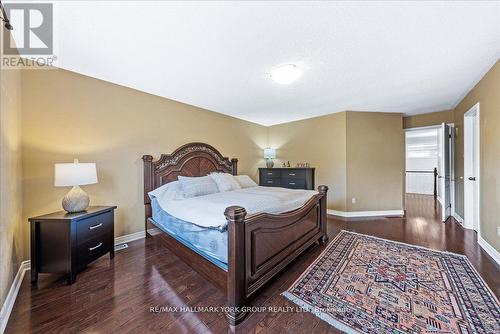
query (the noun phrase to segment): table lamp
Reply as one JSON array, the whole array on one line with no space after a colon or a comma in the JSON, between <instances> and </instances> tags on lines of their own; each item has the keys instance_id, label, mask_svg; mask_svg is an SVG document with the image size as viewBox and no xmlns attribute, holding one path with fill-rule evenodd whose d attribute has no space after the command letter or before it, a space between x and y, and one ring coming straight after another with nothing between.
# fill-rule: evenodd
<instances>
[{"instance_id":1,"label":"table lamp","mask_svg":"<svg viewBox=\"0 0 500 334\"><path fill-rule=\"evenodd\" d=\"M266 164L267 168L273 168L274 164L273 159L277 158L276 157L276 150L272 148L265 148L264 151L264 157L266 160Z\"/></svg>"},{"instance_id":2,"label":"table lamp","mask_svg":"<svg viewBox=\"0 0 500 334\"><path fill-rule=\"evenodd\" d=\"M62 200L62 207L69 213L84 211L88 207L90 202L89 195L78 186L83 185L93 184L98 183L95 163L79 163L75 158L73 163L55 163L55 177L54 186L72 186L72 189L66 194Z\"/></svg>"}]
</instances>

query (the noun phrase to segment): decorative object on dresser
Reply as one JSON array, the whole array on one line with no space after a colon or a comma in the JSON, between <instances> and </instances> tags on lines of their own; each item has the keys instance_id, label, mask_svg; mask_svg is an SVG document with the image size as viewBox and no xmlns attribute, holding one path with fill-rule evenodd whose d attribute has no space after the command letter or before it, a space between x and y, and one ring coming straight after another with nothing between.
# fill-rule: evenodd
<instances>
[{"instance_id":1,"label":"decorative object on dresser","mask_svg":"<svg viewBox=\"0 0 500 334\"><path fill-rule=\"evenodd\" d=\"M259 185L262 186L281 187L285 188L298 189L314 190L314 186L315 168L276 168L272 169L264 168L259 168Z\"/></svg>"},{"instance_id":2,"label":"decorative object on dresser","mask_svg":"<svg viewBox=\"0 0 500 334\"><path fill-rule=\"evenodd\" d=\"M67 280L70 285L75 281L77 273L83 270L87 264L109 252L111 260L114 256L114 210L117 206L90 206L86 211L77 213L68 213L60 211L36 217L28 218L31 225L31 281L34 285L38 281L38 273L64 273L68 275Z\"/></svg>"},{"instance_id":3,"label":"decorative object on dresser","mask_svg":"<svg viewBox=\"0 0 500 334\"><path fill-rule=\"evenodd\" d=\"M88 194L78 186L83 185L93 184L98 183L95 163L80 163L75 158L73 163L56 163L54 170L55 174L54 181L54 186L72 186L72 189L64 196L62 203L63 209L70 213L79 212L84 210L89 206L90 200Z\"/></svg>"},{"instance_id":4,"label":"decorative object on dresser","mask_svg":"<svg viewBox=\"0 0 500 334\"><path fill-rule=\"evenodd\" d=\"M276 157L276 150L272 148L265 148L264 151L264 157L266 160L266 164L267 168L272 168L274 167L274 163L273 159L277 158Z\"/></svg>"},{"instance_id":5,"label":"decorative object on dresser","mask_svg":"<svg viewBox=\"0 0 500 334\"><path fill-rule=\"evenodd\" d=\"M225 209L224 215L227 221L227 263L227 271L220 267L179 241L172 235L162 230L155 237L175 254L225 293L227 298L226 318L232 326L242 322L247 313L249 301L256 296L261 288L285 267L313 244L319 242L324 244L328 241L326 208L328 187L319 185L318 193L314 195L301 207L295 210L279 214L262 213L247 215L247 211L242 206L231 206ZM164 185L177 180L178 176L203 176L217 171L237 175L237 159L228 159L210 145L202 143L190 143L179 148L171 154L164 154L156 161L149 155L143 156L144 168L144 199L146 219L146 231L149 235L149 224L161 226L152 217L152 202L148 193Z\"/></svg>"}]
</instances>

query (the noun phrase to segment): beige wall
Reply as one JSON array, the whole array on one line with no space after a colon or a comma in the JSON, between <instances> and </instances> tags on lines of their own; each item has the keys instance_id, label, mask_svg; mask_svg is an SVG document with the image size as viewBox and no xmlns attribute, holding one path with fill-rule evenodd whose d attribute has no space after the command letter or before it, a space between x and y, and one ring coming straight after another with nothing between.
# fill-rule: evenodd
<instances>
[{"instance_id":1,"label":"beige wall","mask_svg":"<svg viewBox=\"0 0 500 334\"><path fill-rule=\"evenodd\" d=\"M346 112L324 116L269 127L269 146L277 149L277 160L274 165L279 167L282 161L289 161L293 166L298 162L310 162L312 167L315 167L316 186L324 184L329 186L328 201L328 208L336 210L345 211L346 181L346 130L345 126Z\"/></svg>"},{"instance_id":2,"label":"beige wall","mask_svg":"<svg viewBox=\"0 0 500 334\"><path fill-rule=\"evenodd\" d=\"M403 118L403 126L405 129L410 128L420 127L427 126L438 125L442 123L454 123L454 110L446 110L444 111L434 112L412 116L408 116Z\"/></svg>"},{"instance_id":3,"label":"beige wall","mask_svg":"<svg viewBox=\"0 0 500 334\"><path fill-rule=\"evenodd\" d=\"M273 126L269 128L269 145L277 149L278 162L290 160L291 164L306 161L316 168L316 185L325 184L330 187L328 202L328 209L343 211L364 211L397 210L403 209L404 139L401 114L357 112L350 111ZM351 197L356 197L356 204L351 203Z\"/></svg>"},{"instance_id":4,"label":"beige wall","mask_svg":"<svg viewBox=\"0 0 500 334\"><path fill-rule=\"evenodd\" d=\"M479 101L480 104L480 185L481 189L480 194L481 202L480 206L481 236L498 251L500 251L500 239L496 233L496 229L500 224L500 108L500 61L498 61L481 80L465 97L454 110L454 122L458 132L456 139L455 170L456 180L456 211L463 217L464 198L463 191L464 163L463 114Z\"/></svg>"},{"instance_id":5,"label":"beige wall","mask_svg":"<svg viewBox=\"0 0 500 334\"><path fill-rule=\"evenodd\" d=\"M142 231L144 222L142 154L151 154L156 157L161 153L169 153L181 145L193 141L207 142L219 149L223 155L239 158L239 171L256 178L258 163L263 164L262 149L267 145L267 128L262 126L102 81L63 70L23 71L23 111L22 134L24 180L23 184L24 222L30 216L61 209L61 200L68 188L57 188L53 186L53 165L57 162L70 162L77 157L82 162L97 162L99 184L81 187L90 194L92 204L117 205L115 232L116 236Z\"/></svg>"},{"instance_id":6,"label":"beige wall","mask_svg":"<svg viewBox=\"0 0 500 334\"><path fill-rule=\"evenodd\" d=\"M402 210L404 190L403 180L405 161L404 135L402 127L402 114L388 113L358 112L347 112L346 122L347 164L347 211L369 211L392 210ZM356 204L352 203L351 198L356 198Z\"/></svg>"},{"instance_id":7,"label":"beige wall","mask_svg":"<svg viewBox=\"0 0 500 334\"><path fill-rule=\"evenodd\" d=\"M26 258L24 240L23 236L28 228L21 218L21 134L20 130L21 124L21 74L19 70L1 68L0 73L0 305L3 305L6 295L22 260Z\"/></svg>"}]
</instances>

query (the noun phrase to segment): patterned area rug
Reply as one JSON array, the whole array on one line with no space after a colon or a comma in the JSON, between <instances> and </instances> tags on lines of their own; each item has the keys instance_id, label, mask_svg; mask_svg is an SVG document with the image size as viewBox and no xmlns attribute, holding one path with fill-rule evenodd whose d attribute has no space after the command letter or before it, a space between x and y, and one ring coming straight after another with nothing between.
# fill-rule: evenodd
<instances>
[{"instance_id":1,"label":"patterned area rug","mask_svg":"<svg viewBox=\"0 0 500 334\"><path fill-rule=\"evenodd\" d=\"M441 252L360 234L342 231L317 259L283 295L304 309L308 310L335 327L347 333L485 333L500 333L500 310L498 301L472 266L465 256L446 252Z\"/></svg>"}]
</instances>

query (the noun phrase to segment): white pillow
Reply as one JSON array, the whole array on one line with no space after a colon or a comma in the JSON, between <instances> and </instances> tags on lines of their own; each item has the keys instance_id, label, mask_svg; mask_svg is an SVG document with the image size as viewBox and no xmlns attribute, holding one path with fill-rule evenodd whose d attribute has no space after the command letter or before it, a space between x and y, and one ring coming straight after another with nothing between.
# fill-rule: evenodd
<instances>
[{"instance_id":1,"label":"white pillow","mask_svg":"<svg viewBox=\"0 0 500 334\"><path fill-rule=\"evenodd\" d=\"M237 181L240 184L241 188L246 188L253 187L257 186L257 182L256 184L248 175L237 175L239 176L234 176L234 177Z\"/></svg>"},{"instance_id":2,"label":"white pillow","mask_svg":"<svg viewBox=\"0 0 500 334\"><path fill-rule=\"evenodd\" d=\"M152 199L156 197L157 198L173 199L177 198L180 191L180 185L179 181L173 181L175 182L170 182L159 187L148 193L149 197Z\"/></svg>"},{"instance_id":3,"label":"white pillow","mask_svg":"<svg viewBox=\"0 0 500 334\"><path fill-rule=\"evenodd\" d=\"M211 173L210 175L217 185L218 188L220 192L222 192L240 189L242 188L233 175L226 173Z\"/></svg>"},{"instance_id":4,"label":"white pillow","mask_svg":"<svg viewBox=\"0 0 500 334\"><path fill-rule=\"evenodd\" d=\"M219 192L217 184L214 181L210 176L196 177L191 177L178 176L181 187L182 194L184 198L188 198L206 195L215 193Z\"/></svg>"}]
</instances>

